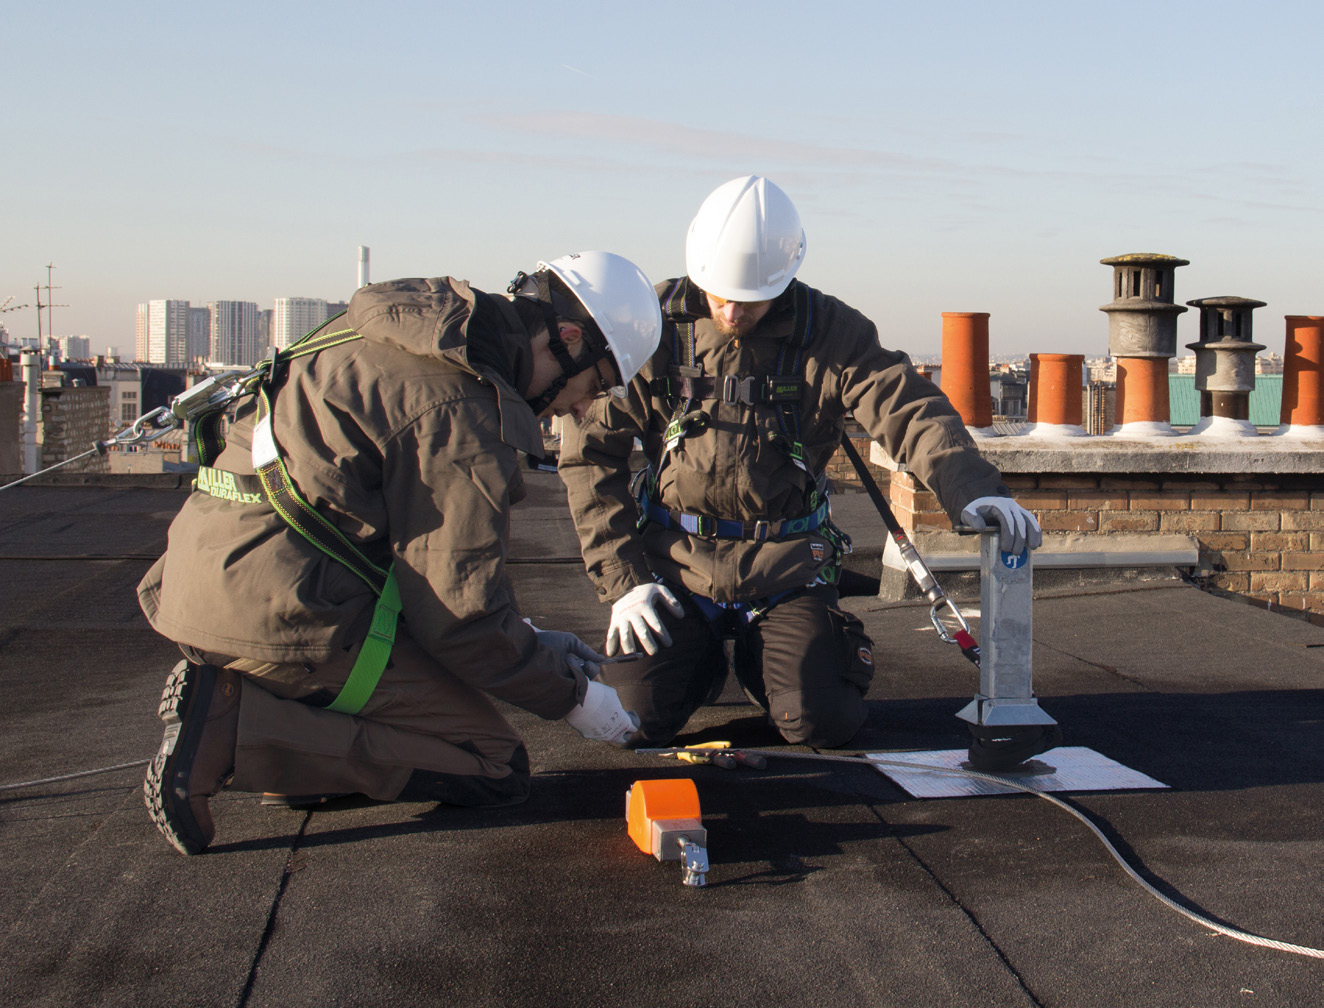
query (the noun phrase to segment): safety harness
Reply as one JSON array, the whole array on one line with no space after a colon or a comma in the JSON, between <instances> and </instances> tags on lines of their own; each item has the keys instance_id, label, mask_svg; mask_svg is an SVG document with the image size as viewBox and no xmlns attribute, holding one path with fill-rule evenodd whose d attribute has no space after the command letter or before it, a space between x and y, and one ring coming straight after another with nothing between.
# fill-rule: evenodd
<instances>
[{"instance_id":1,"label":"safety harness","mask_svg":"<svg viewBox=\"0 0 1324 1008\"><path fill-rule=\"evenodd\" d=\"M194 489L215 497L243 504L261 504L271 507L292 529L320 551L348 568L372 590L377 599L370 628L346 683L326 709L348 714L358 714L370 697L388 663L402 606L393 566L384 569L370 559L302 496L286 469L272 430L272 404L279 379L289 361L363 338L353 328L322 333L316 329L285 350L274 350L264 365L231 384L229 395L208 397L204 408L190 415L190 437L198 454L199 467ZM230 404L249 395L257 397L251 456L256 475L236 474L212 466L224 448L223 421Z\"/></svg>"},{"instance_id":2,"label":"safety harness","mask_svg":"<svg viewBox=\"0 0 1324 1008\"><path fill-rule=\"evenodd\" d=\"M803 374L805 354L813 335L812 293L808 286L796 280L787 293L795 310L791 333L781 341L775 375L705 375L696 360L695 318L699 316L702 292L685 277L676 281L662 300L663 317L672 327L674 367L668 375L651 380L650 393L670 400L672 411L659 455L636 484L641 530L649 522L697 536L765 541L820 530L833 548L834 556L821 573L822 580L835 584L840 575L840 559L851 550L849 537L831 523L825 476L810 472L801 432L800 406L807 384ZM740 521L668 509L659 502L659 478L670 454L680 448L686 438L701 434L710 424L710 415L699 406L704 400L773 408L779 429L772 440L809 479L804 515L782 521Z\"/></svg>"}]
</instances>

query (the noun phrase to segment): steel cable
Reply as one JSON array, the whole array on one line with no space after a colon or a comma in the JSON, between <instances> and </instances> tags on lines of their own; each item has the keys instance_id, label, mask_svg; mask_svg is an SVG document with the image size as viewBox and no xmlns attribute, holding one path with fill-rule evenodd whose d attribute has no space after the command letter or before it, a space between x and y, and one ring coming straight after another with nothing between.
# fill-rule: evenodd
<instances>
[{"instance_id":1,"label":"steel cable","mask_svg":"<svg viewBox=\"0 0 1324 1008\"><path fill-rule=\"evenodd\" d=\"M1261 936L1218 923L1183 906L1154 887L1134 869L1086 814L1048 793L1010 778L974 770L883 759L863 754L855 756L734 748L732 752L740 752L766 757L828 761L877 766L883 765L943 773L979 779L1006 786L1042 798L1069 813L1087 826L1123 870L1148 893L1166 906L1192 921L1225 936L1250 944L1308 957L1324 959L1324 949L1293 944ZM674 748L670 749L638 749L638 754L666 756L688 753L710 757L717 750L697 748Z\"/></svg>"},{"instance_id":2,"label":"steel cable","mask_svg":"<svg viewBox=\"0 0 1324 1008\"><path fill-rule=\"evenodd\" d=\"M149 758L136 761L46 778L4 785L0 785L0 792L15 790L80 778L119 770L143 766L150 762Z\"/></svg>"}]
</instances>

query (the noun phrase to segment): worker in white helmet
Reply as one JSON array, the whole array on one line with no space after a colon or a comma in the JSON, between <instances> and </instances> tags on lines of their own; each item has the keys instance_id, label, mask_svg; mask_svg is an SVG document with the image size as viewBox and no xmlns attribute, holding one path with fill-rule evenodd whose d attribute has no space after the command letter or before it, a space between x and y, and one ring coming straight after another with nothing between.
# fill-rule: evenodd
<instances>
[{"instance_id":1,"label":"worker in white helmet","mask_svg":"<svg viewBox=\"0 0 1324 1008\"><path fill-rule=\"evenodd\" d=\"M302 806L335 795L487 806L522 802L530 788L529 761L521 740L487 695L550 719L563 719L587 738L621 744L635 728L612 688L592 679L603 656L571 634L537 630L520 619L504 567L511 506L524 496L517 451L542 456L539 416L583 415L599 395L620 394L657 347L662 322L653 286L632 262L610 253L584 251L518 274L505 295L485 293L453 278L401 280L359 288L347 309L279 359L259 393L241 407L218 458L200 467L194 490L170 528L168 549L138 587L142 608L155 629L180 644L186 658L170 674L159 710L167 729L145 780L146 805L162 834L184 854L201 852L215 836L208 798L224 785Z\"/></svg>"},{"instance_id":2,"label":"worker in white helmet","mask_svg":"<svg viewBox=\"0 0 1324 1008\"><path fill-rule=\"evenodd\" d=\"M1005 548L1018 553L1041 544L1036 518L1013 501L996 469L980 456L960 417L940 389L916 372L904 353L883 348L873 323L852 308L795 279L807 250L800 218L789 196L766 178L748 176L728 181L705 198L687 233L686 276L657 286L665 320L661 346L632 382L628 398L596 401L584 422L565 436L560 462L589 575L611 610L606 651L646 651L647 658L603 671L642 724L631 745L667 745L705 699L719 692L726 670L724 640L735 638L735 674L787 742L826 747L846 745L866 721L865 695L873 675L873 648L858 619L841 608L836 582L847 540L830 522L825 472L850 415L933 492L954 522L999 524ZM650 464L631 492L627 460L638 438Z\"/></svg>"}]
</instances>

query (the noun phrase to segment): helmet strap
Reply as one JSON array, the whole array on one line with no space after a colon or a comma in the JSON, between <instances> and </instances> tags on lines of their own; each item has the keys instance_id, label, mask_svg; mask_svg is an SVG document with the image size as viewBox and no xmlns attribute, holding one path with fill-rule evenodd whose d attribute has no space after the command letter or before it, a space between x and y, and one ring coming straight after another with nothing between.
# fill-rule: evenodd
<instances>
[{"instance_id":1,"label":"helmet strap","mask_svg":"<svg viewBox=\"0 0 1324 1008\"><path fill-rule=\"evenodd\" d=\"M548 337L548 348L561 366L562 372L537 398L525 400L538 415L551 404L574 376L586 370L605 358L618 382L622 384L619 369L597 325L577 300L567 297L552 287L552 274L546 270L540 270L531 275L522 271L518 272L506 291L533 302L540 312ZM573 323L580 328L586 353L578 359L573 358L560 336L559 327L562 320ZM531 281L535 286L536 294L526 290Z\"/></svg>"}]
</instances>

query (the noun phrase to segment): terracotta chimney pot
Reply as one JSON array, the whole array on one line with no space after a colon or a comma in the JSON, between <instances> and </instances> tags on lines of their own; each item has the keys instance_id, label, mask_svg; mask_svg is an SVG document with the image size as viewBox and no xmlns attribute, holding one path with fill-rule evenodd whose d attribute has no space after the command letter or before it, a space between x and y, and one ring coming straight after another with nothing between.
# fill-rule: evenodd
<instances>
[{"instance_id":1,"label":"terracotta chimney pot","mask_svg":"<svg viewBox=\"0 0 1324 1008\"><path fill-rule=\"evenodd\" d=\"M1324 316L1286 315L1286 336L1280 422L1285 426L1279 431L1302 430L1324 427Z\"/></svg>"},{"instance_id":2,"label":"terracotta chimney pot","mask_svg":"<svg viewBox=\"0 0 1324 1008\"><path fill-rule=\"evenodd\" d=\"M1036 434L1064 434L1070 436L1081 436L1086 433L1081 425L1083 416L1082 399L1084 355L1039 353L1030 355L1031 365L1028 418L1034 426L1029 433Z\"/></svg>"},{"instance_id":3,"label":"terracotta chimney pot","mask_svg":"<svg viewBox=\"0 0 1324 1008\"><path fill-rule=\"evenodd\" d=\"M992 402L989 378L989 363L988 312L944 312L942 334L942 389L973 434L987 436L992 434Z\"/></svg>"},{"instance_id":4,"label":"terracotta chimney pot","mask_svg":"<svg viewBox=\"0 0 1324 1008\"><path fill-rule=\"evenodd\" d=\"M1116 412L1119 426L1112 433L1132 433L1150 435L1170 435L1176 433L1171 429L1168 375L1169 369L1167 357L1117 358Z\"/></svg>"}]
</instances>

